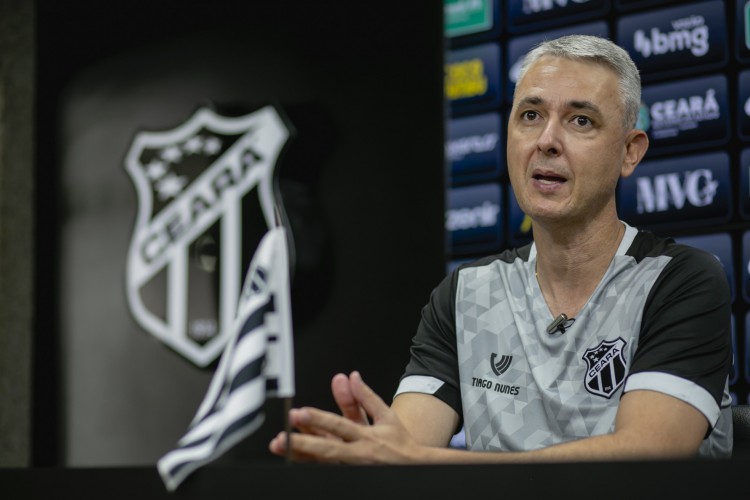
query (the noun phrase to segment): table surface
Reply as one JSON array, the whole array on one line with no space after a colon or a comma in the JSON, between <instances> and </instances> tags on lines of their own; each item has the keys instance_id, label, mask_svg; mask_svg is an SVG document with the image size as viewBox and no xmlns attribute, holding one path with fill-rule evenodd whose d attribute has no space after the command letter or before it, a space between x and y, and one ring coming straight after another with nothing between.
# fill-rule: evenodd
<instances>
[{"instance_id":1,"label":"table surface","mask_svg":"<svg viewBox=\"0 0 750 500\"><path fill-rule=\"evenodd\" d=\"M750 498L750 459L744 457L717 461L694 460L686 461L487 465L391 466L359 466L263 463L228 465L208 465L194 473L173 493L167 493L155 467L0 469L0 499L51 499L58 498L127 500L168 499L303 498L392 499L453 498L568 498L588 496L634 500L648 498L715 498L729 494L738 498ZM735 495L748 491L748 496Z\"/></svg>"}]
</instances>

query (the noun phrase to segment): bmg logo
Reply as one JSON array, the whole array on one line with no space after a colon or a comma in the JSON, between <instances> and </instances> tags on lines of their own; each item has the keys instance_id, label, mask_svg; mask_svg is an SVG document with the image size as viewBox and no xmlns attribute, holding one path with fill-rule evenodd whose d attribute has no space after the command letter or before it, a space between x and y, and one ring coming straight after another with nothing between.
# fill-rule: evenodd
<instances>
[{"instance_id":1,"label":"bmg logo","mask_svg":"<svg viewBox=\"0 0 750 500\"><path fill-rule=\"evenodd\" d=\"M707 2L693 2L670 8L621 17L618 21L617 30L617 43L627 50L645 77L657 74L668 73L673 75L691 73L708 68L722 66L728 58L729 53L724 2L716 0Z\"/></svg>"},{"instance_id":2,"label":"bmg logo","mask_svg":"<svg viewBox=\"0 0 750 500\"><path fill-rule=\"evenodd\" d=\"M709 29L702 15L692 15L685 18L672 21L673 31L662 33L658 27L651 28L649 36L642 30L637 30L634 34L634 48L642 54L644 58L649 58L652 54L659 55L681 51L688 50L696 57L704 57L708 52L710 47L709 42Z\"/></svg>"}]
</instances>

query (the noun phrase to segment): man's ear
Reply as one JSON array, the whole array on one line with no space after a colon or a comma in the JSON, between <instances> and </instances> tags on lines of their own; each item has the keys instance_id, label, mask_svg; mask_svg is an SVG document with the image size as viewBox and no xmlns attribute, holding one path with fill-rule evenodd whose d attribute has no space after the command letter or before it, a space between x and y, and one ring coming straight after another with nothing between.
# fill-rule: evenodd
<instances>
[{"instance_id":1,"label":"man's ear","mask_svg":"<svg viewBox=\"0 0 750 500\"><path fill-rule=\"evenodd\" d=\"M627 177L631 175L644 156L649 146L649 140L647 135L643 130L633 129L628 134L625 144L625 153L621 170L621 177Z\"/></svg>"}]
</instances>

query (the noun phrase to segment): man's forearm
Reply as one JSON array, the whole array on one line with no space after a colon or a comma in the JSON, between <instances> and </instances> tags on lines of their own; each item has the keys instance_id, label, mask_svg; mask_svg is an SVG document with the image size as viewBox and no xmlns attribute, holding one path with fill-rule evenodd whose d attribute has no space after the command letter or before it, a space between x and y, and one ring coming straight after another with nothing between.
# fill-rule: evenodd
<instances>
[{"instance_id":1,"label":"man's forearm","mask_svg":"<svg viewBox=\"0 0 750 500\"><path fill-rule=\"evenodd\" d=\"M419 447L414 458L414 463L429 464L449 463L468 464L557 462L586 461L611 461L644 459L649 460L690 458L695 457L695 450L685 446L665 446L623 434L612 434L591 437L559 444L536 450L513 452L494 451L478 452L449 448Z\"/></svg>"}]
</instances>

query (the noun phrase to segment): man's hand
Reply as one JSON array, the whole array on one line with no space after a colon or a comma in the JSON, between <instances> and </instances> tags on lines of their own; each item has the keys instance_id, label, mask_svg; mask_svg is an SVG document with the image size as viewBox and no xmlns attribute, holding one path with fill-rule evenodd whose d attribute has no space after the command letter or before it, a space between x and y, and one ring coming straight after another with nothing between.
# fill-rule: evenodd
<instances>
[{"instance_id":1,"label":"man's hand","mask_svg":"<svg viewBox=\"0 0 750 500\"><path fill-rule=\"evenodd\" d=\"M291 435L292 457L296 460L312 460L326 462L339 462L355 464L398 463L408 463L419 461L421 447L414 440L391 408L365 384L358 372L353 372L350 377L338 375L332 380L332 388L336 402L342 410L343 416L313 408L291 409L289 416L291 424L302 432ZM269 449L276 455L286 454L286 433L282 432L270 442ZM372 418L373 425L368 425L367 414Z\"/></svg>"},{"instance_id":2,"label":"man's hand","mask_svg":"<svg viewBox=\"0 0 750 500\"><path fill-rule=\"evenodd\" d=\"M369 424L367 415L364 409L356 399L352 391L350 378L343 373L339 373L333 377L331 384L332 393L335 400L344 417L356 423L367 425ZM358 381L362 381L361 376Z\"/></svg>"}]
</instances>

